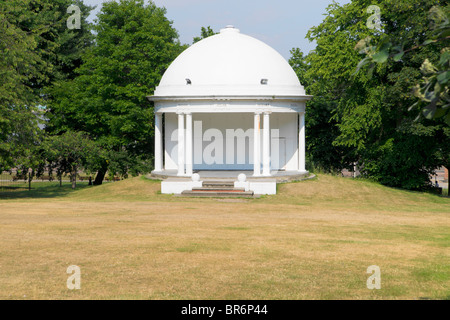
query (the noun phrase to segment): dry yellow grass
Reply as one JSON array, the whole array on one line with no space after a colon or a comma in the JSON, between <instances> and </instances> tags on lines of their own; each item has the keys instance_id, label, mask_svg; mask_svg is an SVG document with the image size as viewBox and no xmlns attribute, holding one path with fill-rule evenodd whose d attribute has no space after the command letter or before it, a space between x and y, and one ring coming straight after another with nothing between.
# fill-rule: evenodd
<instances>
[{"instance_id":1,"label":"dry yellow grass","mask_svg":"<svg viewBox=\"0 0 450 320\"><path fill-rule=\"evenodd\" d=\"M450 200L431 195L390 189L372 183L321 175L316 180L279 185L278 195L248 200L184 198L159 194L159 182L136 178L92 188L86 188L52 198L36 197L31 199L15 198L0 201L0 299L389 299L450 298L449 253L450 238L449 227ZM66 270L71 264L81 267L81 290L68 290ZM381 270L382 289L368 290L366 268L377 264Z\"/></svg>"}]
</instances>

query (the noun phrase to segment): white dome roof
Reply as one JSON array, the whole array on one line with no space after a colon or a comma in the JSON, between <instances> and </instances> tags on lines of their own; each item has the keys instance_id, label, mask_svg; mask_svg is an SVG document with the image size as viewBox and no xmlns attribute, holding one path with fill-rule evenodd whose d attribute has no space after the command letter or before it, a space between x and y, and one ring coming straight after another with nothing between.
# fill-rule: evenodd
<instances>
[{"instance_id":1,"label":"white dome roof","mask_svg":"<svg viewBox=\"0 0 450 320\"><path fill-rule=\"evenodd\" d=\"M298 97L305 96L305 92L295 73L288 63L278 52L259 40L243 34L232 26L228 26L218 34L202 40L191 46L178 56L165 72L159 85L155 90L154 97L224 96L281 96Z\"/></svg>"}]
</instances>

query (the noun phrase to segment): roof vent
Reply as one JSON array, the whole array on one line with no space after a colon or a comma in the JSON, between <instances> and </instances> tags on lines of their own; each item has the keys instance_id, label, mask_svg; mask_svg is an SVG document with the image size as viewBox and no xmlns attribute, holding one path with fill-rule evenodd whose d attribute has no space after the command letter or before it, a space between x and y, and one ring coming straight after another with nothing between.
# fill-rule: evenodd
<instances>
[{"instance_id":1,"label":"roof vent","mask_svg":"<svg viewBox=\"0 0 450 320\"><path fill-rule=\"evenodd\" d=\"M268 79L261 79L261 83L260 81L261 85L267 85L268 83Z\"/></svg>"}]
</instances>

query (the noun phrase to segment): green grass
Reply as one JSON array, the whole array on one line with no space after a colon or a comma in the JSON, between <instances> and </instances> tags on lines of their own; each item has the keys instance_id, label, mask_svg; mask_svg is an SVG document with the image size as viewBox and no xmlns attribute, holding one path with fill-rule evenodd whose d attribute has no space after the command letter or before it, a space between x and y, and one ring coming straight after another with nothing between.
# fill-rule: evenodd
<instances>
[{"instance_id":1,"label":"green grass","mask_svg":"<svg viewBox=\"0 0 450 320\"><path fill-rule=\"evenodd\" d=\"M61 187L59 181L51 182L32 181L31 186L31 191L29 188L28 183L19 183L6 187L0 188L0 199L31 199L54 198L59 198L74 194L79 191L85 188L90 187L86 181L81 182L77 182L75 191L72 188L72 182L63 182Z\"/></svg>"}]
</instances>

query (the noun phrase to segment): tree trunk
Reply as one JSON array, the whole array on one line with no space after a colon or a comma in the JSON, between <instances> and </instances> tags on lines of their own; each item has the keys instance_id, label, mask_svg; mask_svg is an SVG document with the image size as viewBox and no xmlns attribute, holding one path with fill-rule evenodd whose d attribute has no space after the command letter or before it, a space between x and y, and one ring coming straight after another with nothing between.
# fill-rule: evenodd
<instances>
[{"instance_id":1,"label":"tree trunk","mask_svg":"<svg viewBox=\"0 0 450 320\"><path fill-rule=\"evenodd\" d=\"M77 169L73 170L72 179L72 189L75 189L76 187L76 178L77 170L75 170Z\"/></svg>"},{"instance_id":2,"label":"tree trunk","mask_svg":"<svg viewBox=\"0 0 450 320\"><path fill-rule=\"evenodd\" d=\"M93 185L101 185L105 176L107 171L107 168L106 163L97 173L97 174L93 183Z\"/></svg>"}]
</instances>

